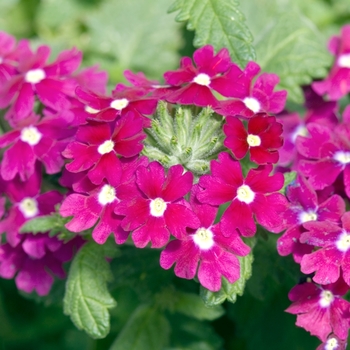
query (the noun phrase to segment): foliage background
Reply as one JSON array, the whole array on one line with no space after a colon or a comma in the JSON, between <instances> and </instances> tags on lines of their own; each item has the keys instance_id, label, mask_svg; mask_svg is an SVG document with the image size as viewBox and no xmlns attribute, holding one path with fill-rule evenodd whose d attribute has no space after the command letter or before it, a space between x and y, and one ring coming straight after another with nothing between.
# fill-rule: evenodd
<instances>
[{"instance_id":1,"label":"foliage background","mask_svg":"<svg viewBox=\"0 0 350 350\"><path fill-rule=\"evenodd\" d=\"M111 310L111 332L105 339L94 340L75 328L71 321L62 311L64 283L58 280L49 296L41 299L33 295L19 294L13 281L0 280L0 350L36 349L41 350L73 350L77 349L98 350L112 349L145 350L151 349L186 350L242 349L297 350L315 349L319 342L294 326L295 316L282 312L289 304L287 293L300 277L299 269L290 258L280 258L275 250L276 235L267 240L260 238L254 252L253 277L249 280L244 296L238 298L237 303L225 303L222 308L206 309L195 296L199 291L198 283L176 279L172 271L163 271L158 264L159 252L120 247L112 265L114 279L110 286L111 293L118 303L117 307ZM0 0L0 28L19 38L29 38L34 47L43 44L51 45L53 58L59 51L75 46L84 52L84 65L98 65L109 72L111 87L124 80L122 72L126 69L145 72L147 76L161 80L164 71L176 68L181 55L193 55L193 40L199 44L205 34L194 20L196 14L190 13L182 23L176 23L175 18L181 19L181 12L166 14L174 0ZM251 32L258 63L267 71L281 75L281 88L287 88L289 93L289 107L298 109L303 97L298 85L310 83L312 78L323 77L331 63L331 58L326 49L327 37L338 33L341 26L350 22L350 5L348 0L244 0L239 6L235 1L205 0L207 7L227 2L240 9L246 18L246 24ZM185 23L195 31L188 31Z\"/></svg>"}]
</instances>

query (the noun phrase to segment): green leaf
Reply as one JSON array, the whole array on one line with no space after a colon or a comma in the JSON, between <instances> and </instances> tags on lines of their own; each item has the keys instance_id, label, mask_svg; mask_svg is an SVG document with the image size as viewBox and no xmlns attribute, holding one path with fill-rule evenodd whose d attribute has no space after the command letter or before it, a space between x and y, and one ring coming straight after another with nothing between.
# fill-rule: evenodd
<instances>
[{"instance_id":1,"label":"green leaf","mask_svg":"<svg viewBox=\"0 0 350 350\"><path fill-rule=\"evenodd\" d=\"M311 21L303 15L296 4L289 0L263 0L259 1L244 1L242 4L242 10L246 16L249 27L252 31L255 38L254 42L257 52L257 61L261 66L263 71L277 74L280 78L279 88L288 90L288 99L298 103L303 103L303 94L300 86L308 84L315 78L322 78L326 76L329 67L331 63L331 55L327 53L326 44L326 38L321 36L317 29Z\"/></svg>"},{"instance_id":2,"label":"green leaf","mask_svg":"<svg viewBox=\"0 0 350 350\"><path fill-rule=\"evenodd\" d=\"M113 248L108 245L109 240L105 245L100 246L93 242L88 243L82 247L75 257L70 268L66 286L66 291L64 299L64 314L70 315L71 319L78 329L84 330L93 338L104 338L109 332L110 325L109 322L110 317L108 309L116 306L116 302L111 296L107 288L107 284L112 278L109 264L105 258L106 256L111 257L116 253L115 243Z\"/></svg>"},{"instance_id":3,"label":"green leaf","mask_svg":"<svg viewBox=\"0 0 350 350\"><path fill-rule=\"evenodd\" d=\"M282 188L279 192L285 195L286 194L286 190L287 186L288 186L294 181L295 181L297 174L297 172L293 171L289 172L283 173L284 177L284 184Z\"/></svg>"},{"instance_id":4,"label":"green leaf","mask_svg":"<svg viewBox=\"0 0 350 350\"><path fill-rule=\"evenodd\" d=\"M133 313L115 341L110 348L110 350L163 350L169 341L170 328L168 320L165 317L159 310L149 305L141 305Z\"/></svg>"},{"instance_id":5,"label":"green leaf","mask_svg":"<svg viewBox=\"0 0 350 350\"><path fill-rule=\"evenodd\" d=\"M217 51L225 46L230 52L232 59L241 66L245 65L247 61L255 59L255 52L252 44L253 38L245 22L244 16L240 10L238 2L234 0L229 1L225 0L176 0L174 4L170 7L169 12L179 11L176 20L180 22L187 22L187 29L195 31L194 46L200 47L211 43Z\"/></svg>"},{"instance_id":6,"label":"green leaf","mask_svg":"<svg viewBox=\"0 0 350 350\"><path fill-rule=\"evenodd\" d=\"M204 301L206 305L211 306L218 305L222 303L226 300L235 303L237 295L242 296L244 291L247 280L251 277L252 273L252 264L254 259L252 250L247 256L243 257L238 257L240 264L240 278L235 282L231 284L222 276L222 285L221 289L217 292L213 292L201 286L200 295ZM253 238L244 240L248 245L253 248L256 242L256 238L254 236Z\"/></svg>"}]
</instances>

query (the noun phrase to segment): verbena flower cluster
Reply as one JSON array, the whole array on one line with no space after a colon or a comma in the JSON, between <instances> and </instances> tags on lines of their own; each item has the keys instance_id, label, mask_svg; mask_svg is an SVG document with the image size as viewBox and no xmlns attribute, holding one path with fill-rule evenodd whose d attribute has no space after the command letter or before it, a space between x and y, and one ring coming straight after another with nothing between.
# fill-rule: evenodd
<instances>
[{"instance_id":1,"label":"verbena flower cluster","mask_svg":"<svg viewBox=\"0 0 350 350\"><path fill-rule=\"evenodd\" d=\"M350 91L350 26L344 26L340 37L331 38L330 50L336 57L329 77L304 88L306 116L285 111L286 91L274 91L280 79L273 73L261 73L258 64L250 61L243 70L232 61L225 47L215 54L213 46L207 45L195 51L193 58L182 57L179 69L164 73L164 84L147 79L143 73L124 72L129 85L119 83L109 95L106 88L107 75L96 67L80 69L82 54L75 49L62 52L50 63L50 48L42 45L34 52L25 39L17 43L12 36L0 31L0 106L3 110L0 141L3 156L0 165L1 213L0 277L15 278L18 289L43 295L49 292L55 277L65 278L63 264L71 259L90 234L97 244L104 244L111 235L117 244L132 243L138 248L160 248L160 265L164 270L173 267L176 276L187 279L197 278L201 285L213 292L220 290L223 277L231 284L241 277L240 260L251 252L251 240L260 226L271 233L283 233L278 240L278 252L282 255L291 254L309 279L291 289L289 297L293 304L286 311L297 315L297 325L304 328L323 342L318 349L345 349L350 321L350 303L343 298L350 288L350 213L345 211L350 195L350 106L340 111L338 100ZM22 225L32 219L58 211L67 220L66 228L73 233L68 241L46 233L20 233ZM296 170L297 177L283 192L284 174ZM52 179L59 179L55 188Z\"/></svg>"}]
</instances>

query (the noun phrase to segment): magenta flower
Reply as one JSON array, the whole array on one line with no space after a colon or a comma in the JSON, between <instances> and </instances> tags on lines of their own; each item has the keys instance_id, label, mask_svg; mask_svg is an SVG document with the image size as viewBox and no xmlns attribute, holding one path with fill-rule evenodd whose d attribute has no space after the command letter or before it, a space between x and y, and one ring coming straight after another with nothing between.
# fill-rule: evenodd
<instances>
[{"instance_id":1,"label":"magenta flower","mask_svg":"<svg viewBox=\"0 0 350 350\"><path fill-rule=\"evenodd\" d=\"M350 130L347 123L339 125L332 130L324 125L313 123L309 123L307 127L310 137L299 137L296 142L297 150L303 156L309 158L306 160L301 160L299 164L298 169L304 176L308 177L311 184L316 190L321 190L328 186L332 185L340 174L343 173L345 190L348 197L350 197L350 145L349 141L350 135Z\"/></svg>"},{"instance_id":2,"label":"magenta flower","mask_svg":"<svg viewBox=\"0 0 350 350\"><path fill-rule=\"evenodd\" d=\"M283 141L281 136L282 132L282 125L276 121L275 117L259 114L250 119L249 118L247 130L244 126L243 122L236 117L230 116L226 117L226 123L223 128L226 137L224 141L224 145L229 148L237 159L242 159L250 149L250 160L258 164L275 163L277 162L279 157L278 150L282 145Z\"/></svg>"},{"instance_id":3,"label":"magenta flower","mask_svg":"<svg viewBox=\"0 0 350 350\"><path fill-rule=\"evenodd\" d=\"M306 274L316 272L313 279L316 283L327 284L336 282L339 278L342 270L345 282L350 286L350 212L346 212L342 217L342 227L329 221L321 222L308 222L303 225L308 231L303 233L300 238L300 242L319 247L319 249L309 254L304 255L300 263L302 272Z\"/></svg>"},{"instance_id":4,"label":"magenta flower","mask_svg":"<svg viewBox=\"0 0 350 350\"><path fill-rule=\"evenodd\" d=\"M150 126L150 120L147 116L153 114L156 108L158 100L147 96L147 92L144 88L128 87L119 83L112 92L112 97L104 96L95 93L91 91L85 90L79 87L76 90L76 94L78 99L89 107L91 114L90 119L98 121L111 122L131 111L132 112L143 120L145 128Z\"/></svg>"},{"instance_id":5,"label":"magenta flower","mask_svg":"<svg viewBox=\"0 0 350 350\"><path fill-rule=\"evenodd\" d=\"M22 244L13 247L7 243L0 245L0 277L8 279L15 278L16 285L18 289L28 293L35 291L41 296L48 294L54 281L54 276L63 279L66 275L62 264L72 259L73 255L83 244L83 240L79 237L73 239L66 243L61 242L55 237L50 237L46 234L36 234L38 235L25 234Z\"/></svg>"},{"instance_id":6,"label":"magenta flower","mask_svg":"<svg viewBox=\"0 0 350 350\"><path fill-rule=\"evenodd\" d=\"M0 169L2 177L6 180L11 180L18 174L23 181L27 180L34 172L36 160L42 162L48 174L53 174L59 172L62 168L64 164L64 160L61 154L67 143L67 137L71 136L72 132L68 127L68 122L62 118L56 117L46 117L40 120L39 116L33 114L20 121L15 129L0 136L0 148L8 147L4 154Z\"/></svg>"},{"instance_id":7,"label":"magenta flower","mask_svg":"<svg viewBox=\"0 0 350 350\"><path fill-rule=\"evenodd\" d=\"M49 46L40 46L34 54L28 46L25 50L23 49L18 60L18 74L14 76L5 84L0 100L0 104L3 108L11 103L13 104L10 110L7 114L7 118L17 121L24 119L33 112L35 94L45 106L52 108L54 111L60 111L69 108L70 104L66 94L68 93L72 95L73 91L67 91L67 87L64 78L72 74L80 65L82 53L74 49L60 53L56 61L48 65L46 63L50 53Z\"/></svg>"},{"instance_id":8,"label":"magenta flower","mask_svg":"<svg viewBox=\"0 0 350 350\"><path fill-rule=\"evenodd\" d=\"M67 196L60 207L60 214L64 217L74 216L65 226L72 232L81 232L93 227L92 236L95 241L99 244L104 244L110 234L113 233L117 244L122 244L127 240L129 233L121 227L121 222L123 218L120 212L124 213L126 202L131 199L136 195L137 191L135 183L135 172L139 164L145 164L145 158L135 159L121 159L121 169L116 176L118 176L118 185L112 185L105 181L99 185L95 185L86 177L73 185L74 190L81 193L74 193ZM114 211L118 211L117 215Z\"/></svg>"},{"instance_id":9,"label":"magenta flower","mask_svg":"<svg viewBox=\"0 0 350 350\"><path fill-rule=\"evenodd\" d=\"M234 230L238 229L243 236L253 236L256 231L256 225L253 217L255 217L258 223L272 232L279 232L284 228L284 224L281 218L281 213L286 209L286 199L281 193L275 193L282 188L284 181L284 176L280 173L269 176L272 169L272 165L261 166L256 169L251 169L245 180L243 177L240 163L236 161L226 152L223 152L218 155L219 161L211 161L211 175L203 175L199 181L199 185L205 189L205 191L198 193L198 198L201 203L205 203L217 206L229 202L231 203L224 213L221 222L221 229L225 237L229 237Z\"/></svg>"},{"instance_id":10,"label":"magenta flower","mask_svg":"<svg viewBox=\"0 0 350 350\"><path fill-rule=\"evenodd\" d=\"M287 187L286 195L290 203L289 207L283 214L288 230L277 240L277 249L280 255L285 256L293 253L294 260L299 263L304 255L312 252L314 246L300 243L300 236L305 230L303 225L308 222L317 221L329 221L337 224L345 211L345 202L340 196L336 195L329 196L327 200L321 202L318 197L315 190L312 188L306 179L300 176L297 182L293 183Z\"/></svg>"},{"instance_id":11,"label":"magenta flower","mask_svg":"<svg viewBox=\"0 0 350 350\"><path fill-rule=\"evenodd\" d=\"M220 290L221 286L221 277L223 276L232 284L240 278L240 264L236 255L243 256L247 255L251 249L243 243L237 231L233 232L229 239L223 236L220 229L220 224L213 225L218 209L212 206L205 204L200 204L196 198L197 194L201 190L199 186L195 185L191 192L190 202L192 209L197 216L199 220L197 227L191 229L187 229L187 235L180 240L176 239L170 242L162 252L160 258L160 264L162 268L169 269L175 263L175 275L182 278L190 279L194 278L198 271L198 278L200 283L206 288L214 292Z\"/></svg>"},{"instance_id":12,"label":"magenta flower","mask_svg":"<svg viewBox=\"0 0 350 350\"><path fill-rule=\"evenodd\" d=\"M348 286L340 279L338 283L330 284L326 286L319 286L309 282L297 285L289 293L289 299L294 303L286 309L286 312L297 315L296 325L303 328L319 338L321 341L326 342L329 335L333 333L342 340L347 339L350 322L349 302L341 298L348 290Z\"/></svg>"},{"instance_id":13,"label":"magenta flower","mask_svg":"<svg viewBox=\"0 0 350 350\"><path fill-rule=\"evenodd\" d=\"M169 71L164 74L164 78L166 83L174 87L178 87L178 89L172 90L165 97L167 101L186 105L191 104L204 107L209 106L213 107L218 106L218 101L213 94L212 90L220 92L226 89L227 85L234 84L234 81L228 80L223 76L233 64L230 59L229 53L226 47L222 49L214 56L214 49L211 45L207 45L194 52L193 58L196 66L194 66L190 57L182 57L179 70L173 71Z\"/></svg>"},{"instance_id":14,"label":"magenta flower","mask_svg":"<svg viewBox=\"0 0 350 350\"><path fill-rule=\"evenodd\" d=\"M136 181L139 191L130 201L127 205L125 212L126 217L123 219L122 228L128 231L133 231L132 238L136 247L143 248L150 242L154 248L159 248L165 245L169 240L171 234L177 238L180 239L186 235L186 227L196 228L198 224L198 219L194 213L184 203L183 198L191 189L193 181L193 174L189 172L184 173L184 168L180 165L176 165L169 168L167 175L165 175L163 166L157 162L152 162L147 166L140 166L136 172Z\"/></svg>"},{"instance_id":15,"label":"magenta flower","mask_svg":"<svg viewBox=\"0 0 350 350\"><path fill-rule=\"evenodd\" d=\"M7 81L14 75L15 75L16 71L15 65L17 60L18 50L16 50L16 39L12 36L4 32L0 31L0 81L1 87Z\"/></svg>"},{"instance_id":16,"label":"magenta flower","mask_svg":"<svg viewBox=\"0 0 350 350\"><path fill-rule=\"evenodd\" d=\"M327 340L316 348L316 350L346 350L347 346L347 342L348 341L339 339L336 335L332 334L330 335L329 335Z\"/></svg>"},{"instance_id":17,"label":"magenta flower","mask_svg":"<svg viewBox=\"0 0 350 350\"><path fill-rule=\"evenodd\" d=\"M230 88L220 92L226 97L232 97L235 99L230 99L220 102L220 104L215 110L220 114L226 116L230 115L233 116L238 115L248 118L257 113L278 113L282 111L285 105L287 94L285 90L274 92L274 88L278 84L279 80L278 75L266 73L261 74L253 84L254 77L259 73L260 69L259 65L254 62L249 62L243 72L238 66L232 66L230 70L227 74L227 80L234 82L228 86Z\"/></svg>"},{"instance_id":18,"label":"magenta flower","mask_svg":"<svg viewBox=\"0 0 350 350\"><path fill-rule=\"evenodd\" d=\"M76 173L77 172L88 171L88 177L94 184L99 185L105 178L110 185L117 185L120 178L119 173L121 170L121 163L119 159L122 156L128 158L136 155L140 153L143 147L142 141L146 136L143 132L143 124L141 119L136 117L132 112L128 112L127 114L113 123L105 123L89 121L87 125L80 126L76 135L76 140L68 145L61 155L74 161L66 165L68 171Z\"/></svg>"},{"instance_id":19,"label":"magenta flower","mask_svg":"<svg viewBox=\"0 0 350 350\"><path fill-rule=\"evenodd\" d=\"M25 182L20 181L18 176L11 181L7 182L4 182L4 192L11 202L11 206L5 216L0 222L0 233L6 233L6 239L9 244L14 247L18 245L21 239L20 236L19 231L22 225L28 220L41 215L47 215L55 211L55 205L61 202L63 196L57 191L51 191L41 194L40 195L41 172L40 166L37 165L36 170L32 176Z\"/></svg>"},{"instance_id":20,"label":"magenta flower","mask_svg":"<svg viewBox=\"0 0 350 350\"><path fill-rule=\"evenodd\" d=\"M328 46L329 51L335 56L335 61L329 75L325 80L314 82L312 85L313 89L320 95L327 94L331 100L338 100L350 91L350 25L344 25L342 28L340 37L334 36L330 39Z\"/></svg>"}]
</instances>

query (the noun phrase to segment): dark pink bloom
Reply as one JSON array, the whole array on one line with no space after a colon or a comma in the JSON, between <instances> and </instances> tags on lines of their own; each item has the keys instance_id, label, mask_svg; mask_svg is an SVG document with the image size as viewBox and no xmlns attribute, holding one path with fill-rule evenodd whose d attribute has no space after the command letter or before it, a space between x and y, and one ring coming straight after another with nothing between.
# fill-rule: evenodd
<instances>
[{"instance_id":1,"label":"dark pink bloom","mask_svg":"<svg viewBox=\"0 0 350 350\"><path fill-rule=\"evenodd\" d=\"M46 117L40 120L39 116L33 114L20 121L15 129L0 136L0 148L7 147L1 165L1 176L6 180L11 180L18 174L23 181L27 180L34 172L35 164L38 160L43 163L48 174L53 174L59 172L62 168L64 164L64 160L61 154L67 143L67 137L71 136L72 132L68 127L69 123L65 119L57 117Z\"/></svg>"},{"instance_id":2,"label":"dark pink bloom","mask_svg":"<svg viewBox=\"0 0 350 350\"><path fill-rule=\"evenodd\" d=\"M311 184L316 190L321 190L328 186L332 185L340 174L343 173L345 190L346 194L350 197L350 129L347 123L340 124L332 129L324 125L313 123L309 123L307 127L309 133L309 137L299 137L296 142L297 149L300 154L308 159L300 161L298 169L304 176L308 177Z\"/></svg>"},{"instance_id":3,"label":"dark pink bloom","mask_svg":"<svg viewBox=\"0 0 350 350\"><path fill-rule=\"evenodd\" d=\"M12 246L17 246L21 240L19 232L21 226L28 220L41 215L47 215L55 211L55 205L61 202L63 196L57 191L51 191L41 194L40 195L41 173L41 169L37 166L36 170L32 176L25 182L21 181L18 176L11 181L7 182L4 182L4 192L11 202L11 206L6 214L0 222L0 233L6 233L6 241Z\"/></svg>"},{"instance_id":4,"label":"dark pink bloom","mask_svg":"<svg viewBox=\"0 0 350 350\"><path fill-rule=\"evenodd\" d=\"M294 303L286 309L286 312L297 315L296 325L303 328L324 342L326 342L329 335L333 333L338 337L343 340L347 339L350 323L350 303L340 297L348 291L348 287L341 279L338 283L330 284L326 286L319 286L309 282L297 285L289 293L289 299Z\"/></svg>"},{"instance_id":5,"label":"dark pink bloom","mask_svg":"<svg viewBox=\"0 0 350 350\"><path fill-rule=\"evenodd\" d=\"M111 122L131 111L142 119L146 127L150 127L150 119L145 116L152 115L156 108L158 100L147 96L147 92L144 88L128 87L119 83L112 92L112 96L110 97L97 94L91 91L85 90L79 87L76 90L76 94L79 100L88 106L89 106L91 111L95 111L91 115L89 119L98 121Z\"/></svg>"},{"instance_id":6,"label":"dark pink bloom","mask_svg":"<svg viewBox=\"0 0 350 350\"><path fill-rule=\"evenodd\" d=\"M300 242L319 247L319 249L309 254L304 255L300 263L302 272L306 274L316 272L313 279L316 283L327 284L336 282L339 278L342 270L345 282L350 286L350 212L346 212L342 217L342 227L329 221L319 222L312 222L304 223L304 227L309 231L303 233L300 238Z\"/></svg>"},{"instance_id":7,"label":"dark pink bloom","mask_svg":"<svg viewBox=\"0 0 350 350\"><path fill-rule=\"evenodd\" d=\"M46 62L50 54L50 50L48 46L40 46L34 54L29 47L22 50L18 62L18 74L14 76L5 84L0 101L0 106L5 107L11 103L13 104L10 110L7 114L7 118L13 120L18 121L23 119L30 115L33 111L35 96L36 94L40 101L46 106L51 108L56 111L60 111L69 108L70 104L66 94L72 95L74 92L67 88L70 84L65 82L64 78L72 74L80 65L82 53L74 49L60 53L56 61L48 65Z\"/></svg>"},{"instance_id":8,"label":"dark pink bloom","mask_svg":"<svg viewBox=\"0 0 350 350\"><path fill-rule=\"evenodd\" d=\"M226 116L230 115L234 116L237 115L249 118L250 117L257 113L278 113L282 111L285 105L287 94L285 90L274 92L274 88L278 84L279 80L278 76L274 74L264 73L259 76L253 85L253 78L259 73L260 69L259 65L254 62L249 62L243 72L238 66L232 66L227 75L227 79L232 82L225 91L219 91L226 97L232 97L236 99L221 101L219 107L214 109L220 114Z\"/></svg>"},{"instance_id":9,"label":"dark pink bloom","mask_svg":"<svg viewBox=\"0 0 350 350\"><path fill-rule=\"evenodd\" d=\"M282 145L283 141L281 136L282 132L282 125L276 121L276 117L268 116L263 114L259 114L249 119L247 131L242 121L236 117L228 116L226 119L226 123L223 128L226 137L224 141L224 145L229 148L237 159L242 159L250 149L250 160L258 164L275 163L277 162L279 157L278 150Z\"/></svg>"},{"instance_id":10,"label":"dark pink bloom","mask_svg":"<svg viewBox=\"0 0 350 350\"><path fill-rule=\"evenodd\" d=\"M7 243L0 246L0 275L2 278L11 279L15 277L17 288L27 293L35 291L42 296L48 294L54 281L54 277L65 278L66 274L63 268L63 263L72 259L73 255L83 244L83 241L79 236L66 243L60 241L55 237L50 237L46 234L39 234L35 235L27 234L22 236L24 236L22 244L13 247Z\"/></svg>"},{"instance_id":11,"label":"dark pink bloom","mask_svg":"<svg viewBox=\"0 0 350 350\"><path fill-rule=\"evenodd\" d=\"M332 195L324 201L320 201L315 191L310 185L306 179L300 176L297 181L288 186L286 191L286 195L290 203L289 207L283 214L288 230L278 239L277 248L280 255L285 256L292 253L295 261L299 263L304 254L312 253L313 245L304 244L299 241L301 235L305 230L303 225L307 222L316 221L330 221L337 224L345 211L345 203L341 197L337 195Z\"/></svg>"},{"instance_id":12,"label":"dark pink bloom","mask_svg":"<svg viewBox=\"0 0 350 350\"><path fill-rule=\"evenodd\" d=\"M344 25L342 28L340 37L334 36L330 40L328 46L329 51L335 56L335 61L329 75L325 80L312 83L313 88L319 95L327 94L331 100L338 100L349 92L350 92L350 25Z\"/></svg>"},{"instance_id":13,"label":"dark pink bloom","mask_svg":"<svg viewBox=\"0 0 350 350\"><path fill-rule=\"evenodd\" d=\"M125 203L136 195L135 172L139 163L144 164L145 158L135 159L121 159L122 166L120 172L118 172L118 185L113 186L105 181L99 185L95 185L86 177L73 185L74 190L80 193L74 193L67 196L60 208L60 214L64 217L74 216L65 226L72 232L81 232L90 228L94 227L92 234L93 239L100 244L104 244L111 233L113 233L117 244L121 244L125 242L128 237L129 233L120 226L123 216L120 212L124 213ZM113 211L117 210L117 214Z\"/></svg>"},{"instance_id":14,"label":"dark pink bloom","mask_svg":"<svg viewBox=\"0 0 350 350\"><path fill-rule=\"evenodd\" d=\"M16 39L12 36L4 32L0 31L0 86L0 90L5 82L9 80L16 72L16 63L18 52L16 49Z\"/></svg>"},{"instance_id":15,"label":"dark pink bloom","mask_svg":"<svg viewBox=\"0 0 350 350\"><path fill-rule=\"evenodd\" d=\"M143 147L142 141L146 136L143 132L143 124L141 119L136 117L133 112L129 112L124 116L112 123L104 123L91 121L86 125L80 126L76 135L76 140L68 145L62 154L65 157L74 161L66 165L67 170L75 173L77 172L88 171L88 177L94 184L99 185L105 178L110 185L117 185L120 178L119 173L121 170L121 163L119 159L122 156L128 158L136 155L140 153Z\"/></svg>"},{"instance_id":16,"label":"dark pink bloom","mask_svg":"<svg viewBox=\"0 0 350 350\"><path fill-rule=\"evenodd\" d=\"M221 230L226 237L230 236L237 228L243 236L253 236L256 231L256 225L254 219L261 225L272 232L279 232L284 228L284 224L280 214L286 209L286 198L281 194L276 192L282 188L284 181L284 176L280 173L269 176L272 169L272 165L261 166L256 169L251 169L248 174L245 180L243 177L240 162L233 160L229 153L223 152L218 155L219 161L211 160L211 175L202 175L198 184L206 190L199 193L198 198L200 202L218 206L228 202L230 203L221 220Z\"/></svg>"},{"instance_id":17,"label":"dark pink bloom","mask_svg":"<svg viewBox=\"0 0 350 350\"><path fill-rule=\"evenodd\" d=\"M163 166L157 162L152 162L147 166L140 166L137 170L136 175L137 179L136 181L139 191L129 203L125 211L126 216L122 223L122 227L128 231L133 231L132 238L136 246L143 249L150 241L153 248L159 248L165 245L169 240L170 234L180 239L186 235L186 227L197 227L198 221L196 216L183 202L183 197L190 191L193 181L193 174L189 172L184 173L184 168L180 165L176 165L169 168L167 175L165 175Z\"/></svg>"},{"instance_id":18,"label":"dark pink bloom","mask_svg":"<svg viewBox=\"0 0 350 350\"><path fill-rule=\"evenodd\" d=\"M214 56L214 49L211 45L207 45L195 51L193 57L196 66L194 66L190 57L182 57L179 70L173 71L169 71L164 74L164 78L167 84L179 88L173 90L165 97L167 101L186 105L191 104L204 107L209 106L213 107L218 106L218 101L213 94L212 90L220 92L228 85L234 83L234 81L229 81L222 76L233 64L230 59L229 53L226 47L222 49Z\"/></svg>"},{"instance_id":19,"label":"dark pink bloom","mask_svg":"<svg viewBox=\"0 0 350 350\"><path fill-rule=\"evenodd\" d=\"M200 283L206 288L214 292L220 290L221 286L221 277L223 276L232 284L240 278L240 264L236 255L243 256L247 255L251 249L243 243L237 231L236 231L228 238L222 235L220 228L220 224L213 225L218 209L206 204L200 204L196 198L197 194L201 190L197 184L192 188L190 203L193 210L199 218L199 222L196 228L187 229L187 235L180 240L176 239L170 242L162 252L160 258L160 265L165 269L169 269L175 262L175 274L179 277L189 279L193 279L197 273Z\"/></svg>"}]
</instances>

